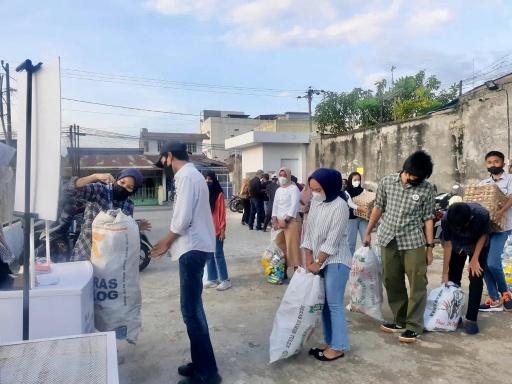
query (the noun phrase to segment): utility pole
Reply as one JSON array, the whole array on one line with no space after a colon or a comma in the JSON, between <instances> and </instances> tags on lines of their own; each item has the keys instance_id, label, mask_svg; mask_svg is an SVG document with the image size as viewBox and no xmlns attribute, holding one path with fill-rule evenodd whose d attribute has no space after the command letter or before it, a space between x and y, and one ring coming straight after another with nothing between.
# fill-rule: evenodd
<instances>
[{"instance_id":1,"label":"utility pole","mask_svg":"<svg viewBox=\"0 0 512 384\"><path fill-rule=\"evenodd\" d=\"M80 136L86 136L86 133L80 133L80 127L75 124L69 126L69 130L70 150L68 154L70 159L72 176L80 176L80 156L79 152L80 144Z\"/></svg>"},{"instance_id":2,"label":"utility pole","mask_svg":"<svg viewBox=\"0 0 512 384\"><path fill-rule=\"evenodd\" d=\"M462 95L462 91L463 83L461 79L458 86L459 90L459 97L463 96Z\"/></svg>"},{"instance_id":3,"label":"utility pole","mask_svg":"<svg viewBox=\"0 0 512 384\"><path fill-rule=\"evenodd\" d=\"M392 85L394 85L394 71L396 68L396 66L392 65L391 68L391 78L392 82L391 80Z\"/></svg>"},{"instance_id":4,"label":"utility pole","mask_svg":"<svg viewBox=\"0 0 512 384\"><path fill-rule=\"evenodd\" d=\"M326 92L323 90L319 90L315 89L311 86L310 85L303 96L298 96L297 99L305 98L308 102L309 123L309 129L311 133L312 131L312 104L313 96L315 95L319 95Z\"/></svg>"},{"instance_id":5,"label":"utility pole","mask_svg":"<svg viewBox=\"0 0 512 384\"><path fill-rule=\"evenodd\" d=\"M12 135L11 114L11 97L10 90L11 92L10 83L10 75L9 64L6 62L4 66L4 62L2 59L1 65L5 72L6 84L6 100L7 128L7 132L6 143L11 146L12 140Z\"/></svg>"}]
</instances>

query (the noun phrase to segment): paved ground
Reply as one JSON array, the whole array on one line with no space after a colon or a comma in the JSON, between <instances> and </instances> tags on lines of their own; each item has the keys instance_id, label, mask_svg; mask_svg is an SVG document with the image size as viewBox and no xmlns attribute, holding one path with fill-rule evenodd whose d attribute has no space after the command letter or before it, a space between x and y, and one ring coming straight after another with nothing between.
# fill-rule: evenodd
<instances>
[{"instance_id":1,"label":"paved ground","mask_svg":"<svg viewBox=\"0 0 512 384\"><path fill-rule=\"evenodd\" d=\"M510 362L512 358L512 313L483 314L480 318L481 334L471 337L459 332L447 334L435 333L426 334L417 345L400 345L396 336L379 332L377 323L361 314L349 313L348 318L352 348L345 358L333 363L319 363L304 353L273 365L268 366L268 342L274 316L286 287L268 285L262 276L258 260L270 236L260 232L251 232L239 224L240 215L231 214L229 218L228 235L225 246L229 270L234 288L226 292L205 291L204 301L212 338L220 370L225 382L231 384L324 383L445 383L449 384L468 383L510 383ZM121 384L150 384L173 383L178 382L177 367L189 359L188 341L179 310L179 290L177 264L167 258L158 262L152 262L141 276L143 300L143 330L136 346L120 346L124 361L120 366ZM167 229L169 212L145 208L136 215L150 219L155 228L151 234L152 241L159 238ZM440 279L441 262L438 258L429 271L430 288L435 287ZM308 344L313 345L321 339L321 328L313 336ZM390 313L388 307L384 305L385 315Z\"/></svg>"}]
</instances>

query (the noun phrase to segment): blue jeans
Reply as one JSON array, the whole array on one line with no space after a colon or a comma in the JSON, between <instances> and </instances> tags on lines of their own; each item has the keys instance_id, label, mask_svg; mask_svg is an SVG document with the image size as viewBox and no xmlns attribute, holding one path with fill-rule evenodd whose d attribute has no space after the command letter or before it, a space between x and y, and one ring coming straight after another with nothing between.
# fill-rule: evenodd
<instances>
[{"instance_id":1,"label":"blue jeans","mask_svg":"<svg viewBox=\"0 0 512 384\"><path fill-rule=\"evenodd\" d=\"M354 219L350 219L348 223L348 241L351 254L355 253L357 241L357 236L359 232L359 235L362 242L365 236L368 225L368 221L360 218L356 218Z\"/></svg>"},{"instance_id":2,"label":"blue jeans","mask_svg":"<svg viewBox=\"0 0 512 384\"><path fill-rule=\"evenodd\" d=\"M257 198L251 198L250 201L251 208L250 213L249 222L248 224L250 228L253 228L256 217L257 215L257 221L256 228L262 228L264 222L265 216L264 204L264 200Z\"/></svg>"},{"instance_id":3,"label":"blue jeans","mask_svg":"<svg viewBox=\"0 0 512 384\"><path fill-rule=\"evenodd\" d=\"M335 264L329 264L325 267L323 272L325 288L326 300L322 315L325 343L332 349L338 351L348 351L350 348L348 337L348 330L345 316L344 299L344 295L347 282L349 278L350 268L342 263L337 263Z\"/></svg>"},{"instance_id":4,"label":"blue jeans","mask_svg":"<svg viewBox=\"0 0 512 384\"><path fill-rule=\"evenodd\" d=\"M500 299L500 294L508 292L508 288L506 282L501 259L506 241L512 231L506 231L504 232L498 232L490 234L490 246L487 261L487 267L484 274L484 278L487 288L489 296L494 300Z\"/></svg>"},{"instance_id":5,"label":"blue jeans","mask_svg":"<svg viewBox=\"0 0 512 384\"><path fill-rule=\"evenodd\" d=\"M190 342L192 363L197 373L202 377L208 377L216 374L218 370L210 338L206 316L204 310L201 296L203 288L202 279L206 260L214 255L210 253L199 251L190 251L182 255L179 260L180 282L180 294L181 310L184 322L186 326Z\"/></svg>"},{"instance_id":6,"label":"blue jeans","mask_svg":"<svg viewBox=\"0 0 512 384\"><path fill-rule=\"evenodd\" d=\"M209 281L224 281L229 279L228 274L223 248L223 242L216 237L216 250L214 254L208 259L206 263L207 269L207 276Z\"/></svg>"}]
</instances>

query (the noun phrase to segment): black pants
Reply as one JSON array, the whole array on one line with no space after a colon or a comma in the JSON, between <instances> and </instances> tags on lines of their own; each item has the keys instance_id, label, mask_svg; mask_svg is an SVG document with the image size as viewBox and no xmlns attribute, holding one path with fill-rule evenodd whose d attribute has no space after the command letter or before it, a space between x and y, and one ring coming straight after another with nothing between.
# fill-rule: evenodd
<instances>
[{"instance_id":1,"label":"black pants","mask_svg":"<svg viewBox=\"0 0 512 384\"><path fill-rule=\"evenodd\" d=\"M250 200L249 198L244 198L243 200L242 198L243 206L243 210L242 223L244 223L248 224L249 222L250 213L251 209Z\"/></svg>"},{"instance_id":2,"label":"black pants","mask_svg":"<svg viewBox=\"0 0 512 384\"><path fill-rule=\"evenodd\" d=\"M261 230L265 217L264 207L264 203L263 199L256 198L252 198L250 199L251 207L251 211L248 226L253 229L256 217L257 215L257 221L256 228Z\"/></svg>"},{"instance_id":3,"label":"black pants","mask_svg":"<svg viewBox=\"0 0 512 384\"><path fill-rule=\"evenodd\" d=\"M473 276L469 273L469 294L467 311L466 316L466 320L477 321L477 318L483 290L483 274L479 277ZM468 255L467 250L454 245L449 266L449 280L457 285L461 286L461 281L464 268ZM480 254L479 261L481 268L485 270L489 248L487 244ZM473 256L472 254L468 257L470 262Z\"/></svg>"},{"instance_id":4,"label":"black pants","mask_svg":"<svg viewBox=\"0 0 512 384\"><path fill-rule=\"evenodd\" d=\"M273 202L272 201L268 201L268 205L265 214L264 228L266 229L271 221L272 215L273 206Z\"/></svg>"}]
</instances>

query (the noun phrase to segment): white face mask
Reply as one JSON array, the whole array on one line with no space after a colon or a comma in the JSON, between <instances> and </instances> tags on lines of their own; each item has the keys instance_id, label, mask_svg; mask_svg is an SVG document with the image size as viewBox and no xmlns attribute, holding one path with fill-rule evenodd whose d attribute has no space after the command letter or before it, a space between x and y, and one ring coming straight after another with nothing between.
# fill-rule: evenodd
<instances>
[{"instance_id":1,"label":"white face mask","mask_svg":"<svg viewBox=\"0 0 512 384\"><path fill-rule=\"evenodd\" d=\"M354 188L358 188L360 185L361 184L360 181L352 181L352 185Z\"/></svg>"},{"instance_id":2,"label":"white face mask","mask_svg":"<svg viewBox=\"0 0 512 384\"><path fill-rule=\"evenodd\" d=\"M325 201L326 197L324 193L316 192L312 192L312 200L319 202L321 202Z\"/></svg>"},{"instance_id":3,"label":"white face mask","mask_svg":"<svg viewBox=\"0 0 512 384\"><path fill-rule=\"evenodd\" d=\"M279 180L279 184L282 185L286 185L288 181L287 177L279 177L278 180Z\"/></svg>"}]
</instances>

